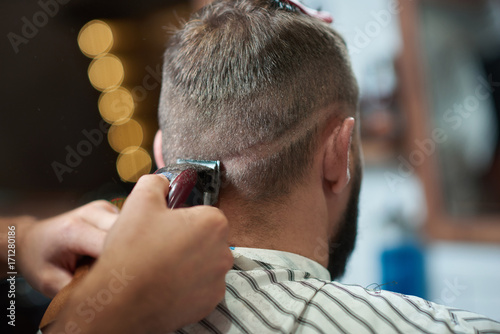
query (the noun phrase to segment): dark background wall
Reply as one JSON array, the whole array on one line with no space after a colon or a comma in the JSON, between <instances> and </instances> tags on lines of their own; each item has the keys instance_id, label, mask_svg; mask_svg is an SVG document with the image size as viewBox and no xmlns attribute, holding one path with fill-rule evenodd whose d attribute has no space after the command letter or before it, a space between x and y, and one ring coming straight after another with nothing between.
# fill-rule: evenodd
<instances>
[{"instance_id":1,"label":"dark background wall","mask_svg":"<svg viewBox=\"0 0 500 334\"><path fill-rule=\"evenodd\" d=\"M98 99L101 93L92 87L87 73L91 60L80 51L77 40L80 29L90 20L101 19L117 29L116 45L111 51L123 61L125 69L124 87L131 89L142 86L145 76L161 67L162 54L168 39L168 30L191 11L190 2L159 0L136 1L110 0L105 1L85 0L43 0L39 1L13 0L0 0L0 216L27 214L43 218L60 213L95 199L109 199L127 195L135 183L122 181L116 169L117 153L110 146L102 127L104 123L98 109ZM18 277L16 284L16 327L7 326L7 320L0 322L0 333L35 333L41 318L49 300L32 289L22 278ZM154 86L136 104L134 119L141 123L144 133L143 148L150 153L153 138L157 128L156 116L160 83L150 79ZM76 151L82 141L88 141L84 131L102 134L102 139L91 145L91 150L67 172L58 175L54 169L54 161L67 166L68 147ZM6 309L8 285L4 280L0 285L0 308Z\"/></svg>"},{"instance_id":2,"label":"dark background wall","mask_svg":"<svg viewBox=\"0 0 500 334\"><path fill-rule=\"evenodd\" d=\"M168 38L167 27L175 26L178 17L185 17L190 10L189 2L157 0L140 1L50 0L32 1L20 0L12 1L0 0L0 214L5 215L26 213L44 216L78 205L93 199L113 197L128 192L134 184L121 181L116 169L117 152L111 149L102 130L102 120L97 105L100 92L94 89L89 81L87 70L91 61L80 51L77 41L79 31L89 20L98 19L113 23L125 30L119 37L126 40L116 41L121 48L113 52L123 59L126 66L125 87L131 88L141 84L149 69L159 68L164 47ZM150 151L153 137L157 128L156 117L159 89L159 85L148 92L146 98L137 103L134 118L143 125L144 135L143 148ZM90 153L75 164L71 172L57 173L54 166L55 162L67 165L68 147L75 150L81 141L86 140L84 131L98 130L103 134L103 141L92 146Z\"/></svg>"}]
</instances>

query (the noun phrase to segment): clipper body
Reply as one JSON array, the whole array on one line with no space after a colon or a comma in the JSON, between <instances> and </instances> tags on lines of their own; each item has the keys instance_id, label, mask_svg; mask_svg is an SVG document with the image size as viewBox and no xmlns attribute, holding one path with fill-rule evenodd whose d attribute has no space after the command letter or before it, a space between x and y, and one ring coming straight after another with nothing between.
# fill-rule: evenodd
<instances>
[{"instance_id":1,"label":"clipper body","mask_svg":"<svg viewBox=\"0 0 500 334\"><path fill-rule=\"evenodd\" d=\"M185 206L206 205L213 205L217 202L218 198L221 181L220 170L220 161L189 160L185 159L178 159L177 164L164 167L157 170L154 174L160 174L166 176L171 183L167 200L167 206L172 209Z\"/></svg>"}]
</instances>

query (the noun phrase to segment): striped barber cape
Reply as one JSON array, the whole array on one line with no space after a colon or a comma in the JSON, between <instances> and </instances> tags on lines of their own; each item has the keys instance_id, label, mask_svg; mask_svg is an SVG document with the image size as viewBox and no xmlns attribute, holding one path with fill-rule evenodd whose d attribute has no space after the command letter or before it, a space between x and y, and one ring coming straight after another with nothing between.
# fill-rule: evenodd
<instances>
[{"instance_id":1,"label":"striped barber cape","mask_svg":"<svg viewBox=\"0 0 500 334\"><path fill-rule=\"evenodd\" d=\"M342 284L330 281L329 272L318 263L299 255L280 251L236 247L232 250L234 258L234 267L226 276L227 289L224 299L211 314L198 323L189 325L175 332L178 333L353 333L357 334L370 333L500 333L500 323L477 314L436 304L417 297L404 295L381 290L377 291L368 290L360 286Z\"/></svg>"}]
</instances>

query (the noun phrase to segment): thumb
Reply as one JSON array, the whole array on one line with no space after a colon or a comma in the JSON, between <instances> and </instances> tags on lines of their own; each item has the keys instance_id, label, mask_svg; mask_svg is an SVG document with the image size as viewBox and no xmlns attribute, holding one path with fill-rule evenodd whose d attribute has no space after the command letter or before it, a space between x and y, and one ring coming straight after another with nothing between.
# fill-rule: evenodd
<instances>
[{"instance_id":1,"label":"thumb","mask_svg":"<svg viewBox=\"0 0 500 334\"><path fill-rule=\"evenodd\" d=\"M86 255L90 256L94 258L98 258L102 251L106 236L108 233L89 224L81 223L81 226L68 236L69 242L70 251L76 255Z\"/></svg>"},{"instance_id":2,"label":"thumb","mask_svg":"<svg viewBox=\"0 0 500 334\"><path fill-rule=\"evenodd\" d=\"M182 215L184 222L191 228L196 230L200 232L210 232L213 228L213 232L220 230L227 237L229 227L227 218L221 210L217 208L210 206L203 205L201 206L196 206L188 208L176 209L171 212Z\"/></svg>"}]
</instances>

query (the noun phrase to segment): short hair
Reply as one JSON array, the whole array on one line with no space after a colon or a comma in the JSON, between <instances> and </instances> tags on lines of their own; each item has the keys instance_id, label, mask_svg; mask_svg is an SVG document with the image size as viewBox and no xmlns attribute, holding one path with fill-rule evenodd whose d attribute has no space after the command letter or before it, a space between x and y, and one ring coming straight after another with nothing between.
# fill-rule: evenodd
<instances>
[{"instance_id":1,"label":"short hair","mask_svg":"<svg viewBox=\"0 0 500 334\"><path fill-rule=\"evenodd\" d=\"M298 184L310 166L320 132L327 119L345 113L354 114L357 109L358 87L351 69L345 43L338 33L322 21L298 12L290 12L272 7L271 0L219 0L201 9L170 40L164 59L163 81L159 113L160 127L163 134L163 156L166 163L174 163L177 158L221 160L226 168L225 181L236 189L243 199L253 201L263 200L287 194L293 186Z\"/></svg>"}]
</instances>

